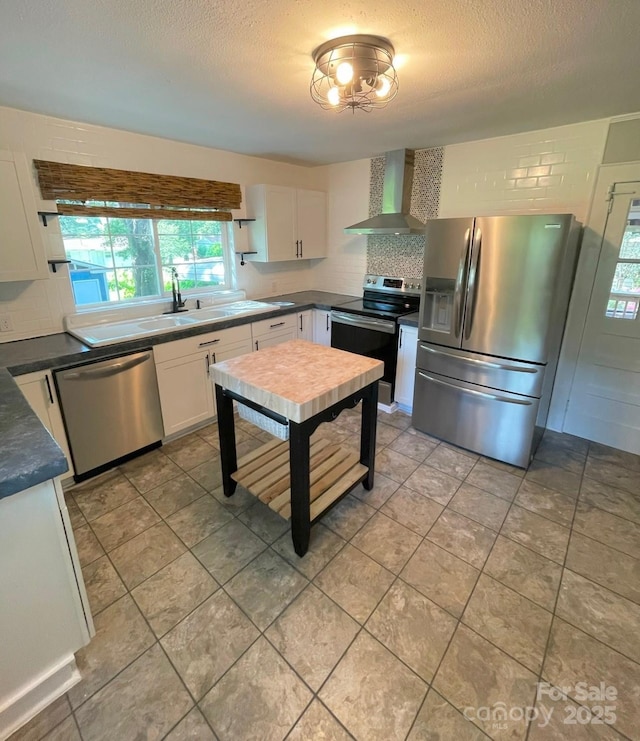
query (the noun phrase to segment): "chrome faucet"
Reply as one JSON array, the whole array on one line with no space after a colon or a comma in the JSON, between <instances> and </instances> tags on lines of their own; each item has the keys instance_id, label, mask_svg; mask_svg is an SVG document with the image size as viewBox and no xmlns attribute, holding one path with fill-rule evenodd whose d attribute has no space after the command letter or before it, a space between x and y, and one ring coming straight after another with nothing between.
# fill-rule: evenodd
<instances>
[{"instance_id":1,"label":"chrome faucet","mask_svg":"<svg viewBox=\"0 0 640 741\"><path fill-rule=\"evenodd\" d=\"M183 301L180 290L180 285L177 270L175 267L171 267L172 298L172 308L170 312L164 312L167 313L177 313L183 311L188 311L184 308L187 300Z\"/></svg>"}]
</instances>

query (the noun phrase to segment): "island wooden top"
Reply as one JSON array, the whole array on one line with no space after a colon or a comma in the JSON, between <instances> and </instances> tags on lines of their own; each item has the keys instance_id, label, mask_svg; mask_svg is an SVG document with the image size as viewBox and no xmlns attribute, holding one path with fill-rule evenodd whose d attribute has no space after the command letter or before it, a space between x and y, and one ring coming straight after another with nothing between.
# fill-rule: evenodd
<instances>
[{"instance_id":1,"label":"island wooden top","mask_svg":"<svg viewBox=\"0 0 640 741\"><path fill-rule=\"evenodd\" d=\"M302 422L382 377L384 362L303 340L293 340L212 365L209 370L215 383L295 422Z\"/></svg>"}]
</instances>

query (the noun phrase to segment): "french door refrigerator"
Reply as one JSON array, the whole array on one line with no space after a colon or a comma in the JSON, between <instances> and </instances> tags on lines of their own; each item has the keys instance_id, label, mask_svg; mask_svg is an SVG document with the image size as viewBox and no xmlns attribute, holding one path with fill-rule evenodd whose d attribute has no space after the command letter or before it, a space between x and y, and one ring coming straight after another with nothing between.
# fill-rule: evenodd
<instances>
[{"instance_id":1,"label":"french door refrigerator","mask_svg":"<svg viewBox=\"0 0 640 741\"><path fill-rule=\"evenodd\" d=\"M413 427L456 445L520 467L528 466L545 426L576 263L579 226L570 214L435 219L427 222L413 411Z\"/></svg>"}]
</instances>

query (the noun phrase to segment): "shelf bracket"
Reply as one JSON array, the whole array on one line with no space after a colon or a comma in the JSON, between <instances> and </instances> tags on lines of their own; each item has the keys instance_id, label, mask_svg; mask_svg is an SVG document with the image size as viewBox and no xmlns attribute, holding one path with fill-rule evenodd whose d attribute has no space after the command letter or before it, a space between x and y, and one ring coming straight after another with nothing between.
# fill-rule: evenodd
<instances>
[{"instance_id":1,"label":"shelf bracket","mask_svg":"<svg viewBox=\"0 0 640 741\"><path fill-rule=\"evenodd\" d=\"M237 255L240 255L241 258L240 265L243 266L246 264L244 258L245 255L252 254L257 254L257 251L253 250L255 251L242 251L234 253Z\"/></svg>"},{"instance_id":2,"label":"shelf bracket","mask_svg":"<svg viewBox=\"0 0 640 741\"><path fill-rule=\"evenodd\" d=\"M38 211L37 213L42 220L43 226L48 227L48 218L53 218L61 215L57 212Z\"/></svg>"},{"instance_id":3,"label":"shelf bracket","mask_svg":"<svg viewBox=\"0 0 640 741\"><path fill-rule=\"evenodd\" d=\"M48 264L51 266L53 273L57 273L57 265L63 264L67 264L71 263L71 260L67 259L49 259L51 260L47 260Z\"/></svg>"},{"instance_id":4,"label":"shelf bracket","mask_svg":"<svg viewBox=\"0 0 640 741\"><path fill-rule=\"evenodd\" d=\"M254 218L237 218L233 220L233 221L238 224L239 229L241 229L243 224L252 223L250 222L254 222L257 220Z\"/></svg>"}]
</instances>

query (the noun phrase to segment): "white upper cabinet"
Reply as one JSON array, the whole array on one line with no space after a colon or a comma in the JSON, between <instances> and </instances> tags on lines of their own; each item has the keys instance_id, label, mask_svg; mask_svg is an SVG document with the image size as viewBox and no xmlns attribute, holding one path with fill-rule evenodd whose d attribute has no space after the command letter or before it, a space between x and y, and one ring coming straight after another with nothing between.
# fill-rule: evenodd
<instances>
[{"instance_id":1,"label":"white upper cabinet","mask_svg":"<svg viewBox=\"0 0 640 741\"><path fill-rule=\"evenodd\" d=\"M36 200L33 191L32 181L25 155L0 150L0 281L22 281L47 278L48 270L44 246L39 225Z\"/></svg>"},{"instance_id":2,"label":"white upper cabinet","mask_svg":"<svg viewBox=\"0 0 640 741\"><path fill-rule=\"evenodd\" d=\"M247 212L250 217L255 218L255 222L248 225L250 249L257 252L253 259L260 262L269 262L324 257L326 253L326 193L319 191L304 190L280 186L256 185L246 188Z\"/></svg>"}]
</instances>

